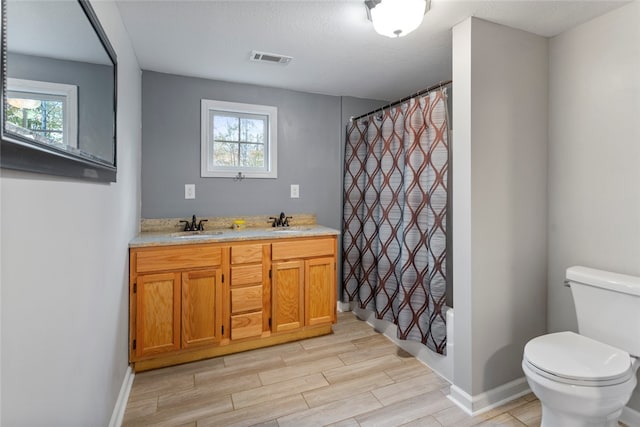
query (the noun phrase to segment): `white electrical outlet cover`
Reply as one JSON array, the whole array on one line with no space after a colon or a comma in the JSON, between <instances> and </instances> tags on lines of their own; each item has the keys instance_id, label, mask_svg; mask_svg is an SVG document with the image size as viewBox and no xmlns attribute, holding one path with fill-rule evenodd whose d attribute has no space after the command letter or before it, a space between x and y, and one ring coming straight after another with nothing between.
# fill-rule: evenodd
<instances>
[{"instance_id":1,"label":"white electrical outlet cover","mask_svg":"<svg viewBox=\"0 0 640 427\"><path fill-rule=\"evenodd\" d=\"M185 184L185 199L195 199L195 184Z\"/></svg>"},{"instance_id":2,"label":"white electrical outlet cover","mask_svg":"<svg viewBox=\"0 0 640 427\"><path fill-rule=\"evenodd\" d=\"M292 184L290 187L290 197L293 198L299 198L299 185L297 184Z\"/></svg>"}]
</instances>

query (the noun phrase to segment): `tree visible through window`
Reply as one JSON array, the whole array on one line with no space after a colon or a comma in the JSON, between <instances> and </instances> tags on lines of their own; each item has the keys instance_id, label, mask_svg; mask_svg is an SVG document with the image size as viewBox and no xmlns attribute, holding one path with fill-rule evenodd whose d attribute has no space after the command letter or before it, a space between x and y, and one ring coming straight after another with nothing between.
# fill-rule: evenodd
<instances>
[{"instance_id":1,"label":"tree visible through window","mask_svg":"<svg viewBox=\"0 0 640 427\"><path fill-rule=\"evenodd\" d=\"M6 120L11 123L26 130L56 143L64 144L64 101L60 100L53 100L39 99L40 97L32 96L27 98L23 97L17 97L16 94L8 94L7 98L6 113Z\"/></svg>"},{"instance_id":2,"label":"tree visible through window","mask_svg":"<svg viewBox=\"0 0 640 427\"><path fill-rule=\"evenodd\" d=\"M277 120L277 111L275 107L250 104L245 104L208 100L202 100L202 177L235 177L239 176L253 178L277 178L277 140L276 136Z\"/></svg>"},{"instance_id":3,"label":"tree visible through window","mask_svg":"<svg viewBox=\"0 0 640 427\"><path fill-rule=\"evenodd\" d=\"M213 158L215 166L235 166L255 168L263 168L265 164L265 133L267 129L266 116L232 115L228 113L213 111L213 129L214 143Z\"/></svg>"},{"instance_id":4,"label":"tree visible through window","mask_svg":"<svg viewBox=\"0 0 640 427\"><path fill-rule=\"evenodd\" d=\"M58 144L75 148L78 148L77 107L77 86L59 83L11 78L7 78L6 102L4 111L6 128L16 135L46 144Z\"/></svg>"}]
</instances>

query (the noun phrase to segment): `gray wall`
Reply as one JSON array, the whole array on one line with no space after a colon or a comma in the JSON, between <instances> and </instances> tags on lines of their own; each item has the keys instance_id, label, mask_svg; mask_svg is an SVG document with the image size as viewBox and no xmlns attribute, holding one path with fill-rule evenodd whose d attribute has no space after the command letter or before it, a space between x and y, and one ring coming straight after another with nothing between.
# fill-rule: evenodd
<instances>
[{"instance_id":1,"label":"gray wall","mask_svg":"<svg viewBox=\"0 0 640 427\"><path fill-rule=\"evenodd\" d=\"M257 86L201 79L143 71L143 98L142 217L149 218L203 216L273 215L283 211L290 213L315 213L320 224L338 229L342 227L343 168L346 127L350 119L387 103L387 101L321 95ZM278 179L247 179L240 181L222 178L200 178L200 102L201 98L278 106ZM188 183L196 184L196 200L184 200L184 185ZM290 199L290 184L300 184L300 199ZM342 296L342 285L338 280L338 297ZM341 260L339 259L339 277L341 277Z\"/></svg>"},{"instance_id":2,"label":"gray wall","mask_svg":"<svg viewBox=\"0 0 640 427\"><path fill-rule=\"evenodd\" d=\"M453 178L453 226L455 326L454 384L472 397L522 378L521 363L523 347L530 338L546 333L546 271L547 265L546 236L547 188L546 181L547 159L547 39L528 33L470 17L453 28L453 79L456 84L453 103L455 122L453 152L455 171Z\"/></svg>"},{"instance_id":3,"label":"gray wall","mask_svg":"<svg viewBox=\"0 0 640 427\"><path fill-rule=\"evenodd\" d=\"M640 117L640 2L633 2L550 40L549 165L549 224L548 313L549 331L578 330L571 291L563 286L566 268L575 264L640 276L640 127L637 122ZM640 411L640 393L636 390L630 405Z\"/></svg>"},{"instance_id":4,"label":"gray wall","mask_svg":"<svg viewBox=\"0 0 640 427\"><path fill-rule=\"evenodd\" d=\"M345 116L366 112L370 105L380 105L374 101L351 99L343 100L339 97L299 92L274 88L209 80L143 71L142 215L146 218L205 216L273 215L283 211L290 213L315 213L320 224L340 229L342 222L342 163ZM200 177L200 101L204 98L226 101L270 105L278 107L278 179L245 179L237 182L232 179ZM196 184L196 200L184 200L184 184ZM300 184L300 199L293 199L289 197L291 184Z\"/></svg>"},{"instance_id":5,"label":"gray wall","mask_svg":"<svg viewBox=\"0 0 640 427\"><path fill-rule=\"evenodd\" d=\"M139 68L115 2L91 2L117 54L119 62L118 169L116 184L99 184L2 169L0 181L1 195L0 259L1 265L1 360L2 380L1 425L9 426L108 426L128 367L128 243L138 231L140 212L140 154L141 90Z\"/></svg>"},{"instance_id":6,"label":"gray wall","mask_svg":"<svg viewBox=\"0 0 640 427\"><path fill-rule=\"evenodd\" d=\"M113 70L110 66L81 62L55 59L14 53L7 56L8 76L17 78L75 85L78 87L78 146L82 151L111 162L113 161L113 145L112 140L113 120L113 85L104 83L113 81Z\"/></svg>"}]
</instances>

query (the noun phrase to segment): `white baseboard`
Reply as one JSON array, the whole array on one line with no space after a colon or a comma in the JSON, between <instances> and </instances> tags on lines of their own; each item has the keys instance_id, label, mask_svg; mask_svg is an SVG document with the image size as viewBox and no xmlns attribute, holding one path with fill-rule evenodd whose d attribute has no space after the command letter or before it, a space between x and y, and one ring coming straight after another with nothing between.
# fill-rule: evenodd
<instances>
[{"instance_id":1,"label":"white baseboard","mask_svg":"<svg viewBox=\"0 0 640 427\"><path fill-rule=\"evenodd\" d=\"M397 326L390 322L376 318L375 314L371 311L352 306L352 310L357 317L365 321L377 331L381 333L387 338L404 350L426 365L449 383L453 383L453 342L454 340L452 326L454 322L450 322L451 328L448 328L449 334L447 340L447 355L443 356L434 352L418 342L407 340L401 340L397 338Z\"/></svg>"},{"instance_id":2,"label":"white baseboard","mask_svg":"<svg viewBox=\"0 0 640 427\"><path fill-rule=\"evenodd\" d=\"M450 393L447 397L470 416L474 416L490 410L496 407L527 394L530 393L526 378L522 377L485 392L472 396L453 384L450 389Z\"/></svg>"},{"instance_id":3,"label":"white baseboard","mask_svg":"<svg viewBox=\"0 0 640 427\"><path fill-rule=\"evenodd\" d=\"M337 301L337 311L340 312L346 312L351 311L351 305L349 302L345 302Z\"/></svg>"},{"instance_id":4,"label":"white baseboard","mask_svg":"<svg viewBox=\"0 0 640 427\"><path fill-rule=\"evenodd\" d=\"M627 406L623 410L621 416L619 420L628 426L640 426L640 411L631 408Z\"/></svg>"},{"instance_id":5,"label":"white baseboard","mask_svg":"<svg viewBox=\"0 0 640 427\"><path fill-rule=\"evenodd\" d=\"M109 423L109 427L120 427L122 424L128 400L129 396L133 383L135 375L132 370L130 366L128 366L126 371L120 391Z\"/></svg>"},{"instance_id":6,"label":"white baseboard","mask_svg":"<svg viewBox=\"0 0 640 427\"><path fill-rule=\"evenodd\" d=\"M447 397L466 413L471 416L475 416L495 408L529 393L530 391L525 377L518 379L488 391L475 396L471 396L455 385L450 386L450 393ZM640 426L640 411L634 409L626 406L623 410L619 420L629 427Z\"/></svg>"}]
</instances>

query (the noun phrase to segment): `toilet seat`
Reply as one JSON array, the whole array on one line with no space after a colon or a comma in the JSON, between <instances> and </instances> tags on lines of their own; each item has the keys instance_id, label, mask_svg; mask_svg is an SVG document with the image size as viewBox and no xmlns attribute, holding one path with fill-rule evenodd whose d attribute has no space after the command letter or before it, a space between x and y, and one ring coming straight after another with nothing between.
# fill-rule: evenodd
<instances>
[{"instance_id":1,"label":"toilet seat","mask_svg":"<svg viewBox=\"0 0 640 427\"><path fill-rule=\"evenodd\" d=\"M627 352L578 334L567 331L540 336L529 341L525 347L524 354L524 361L531 370L542 376L554 381L575 385L596 387L619 384L629 380L634 375L631 366L631 358Z\"/></svg>"}]
</instances>

